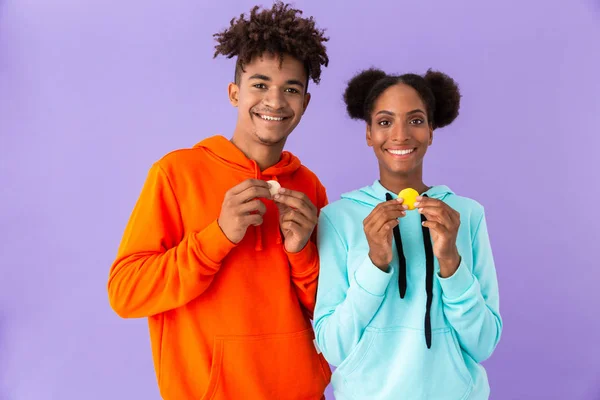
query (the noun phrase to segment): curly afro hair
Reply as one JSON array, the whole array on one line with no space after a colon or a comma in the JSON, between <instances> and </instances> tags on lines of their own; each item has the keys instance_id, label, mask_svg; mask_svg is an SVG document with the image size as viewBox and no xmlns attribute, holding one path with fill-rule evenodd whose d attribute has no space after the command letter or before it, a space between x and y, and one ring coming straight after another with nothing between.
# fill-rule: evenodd
<instances>
[{"instance_id":1,"label":"curly afro hair","mask_svg":"<svg viewBox=\"0 0 600 400\"><path fill-rule=\"evenodd\" d=\"M213 35L217 42L213 59L222 54L228 58L237 57L235 78L235 82L239 83L240 76L245 66L254 58L266 52L278 55L281 63L285 54L291 55L299 60L304 64L308 78L319 84L321 75L321 66L328 66L329 60L324 43L330 39L324 36L324 30L316 29L313 17L301 18L302 11L291 7L287 4L277 1L270 10L266 9L260 10L258 5L251 10L248 20L243 13L238 19L233 18L228 29Z\"/></svg>"},{"instance_id":2,"label":"curly afro hair","mask_svg":"<svg viewBox=\"0 0 600 400\"><path fill-rule=\"evenodd\" d=\"M371 68L361 72L350 80L344 94L344 98L349 116L354 119L359 119L371 124L371 116L375 102L384 91L394 85L402 83L415 88L425 105L428 119L433 129L444 127L452 123L459 116L460 101L461 95L458 86L454 80L442 72L429 70L424 76L413 74L389 75L378 69Z\"/></svg>"}]
</instances>

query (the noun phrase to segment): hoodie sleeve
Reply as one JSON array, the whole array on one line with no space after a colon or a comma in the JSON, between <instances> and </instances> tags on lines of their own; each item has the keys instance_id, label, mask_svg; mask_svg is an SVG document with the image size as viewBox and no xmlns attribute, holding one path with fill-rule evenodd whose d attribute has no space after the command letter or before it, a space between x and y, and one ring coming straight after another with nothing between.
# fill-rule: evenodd
<instances>
[{"instance_id":1,"label":"hoodie sleeve","mask_svg":"<svg viewBox=\"0 0 600 400\"><path fill-rule=\"evenodd\" d=\"M115 260L110 270L108 284L108 293L111 306L118 315L124 318L133 318L146 317L180 307L203 293L211 283L225 257L235 245L226 238L215 220L200 232L191 232L185 235L177 200L168 178L159 164L155 163L150 170L147 179L127 225Z\"/></svg>"},{"instance_id":2,"label":"hoodie sleeve","mask_svg":"<svg viewBox=\"0 0 600 400\"><path fill-rule=\"evenodd\" d=\"M286 252L291 268L291 278L297 295L300 302L308 313L310 319L312 319L315 305L317 286L319 271L319 258L316 243L317 231L316 227L307 245L300 251L296 253L290 253ZM317 200L316 206L319 212L328 202L326 191L322 184L318 183Z\"/></svg>"},{"instance_id":3,"label":"hoodie sleeve","mask_svg":"<svg viewBox=\"0 0 600 400\"><path fill-rule=\"evenodd\" d=\"M458 269L451 277L445 278L438 277L442 290L442 298L444 314L456 332L461 346L476 362L481 362L490 357L499 342L502 330L502 321L499 310L499 293L496 272L487 227L485 215L483 210L472 239L473 259L472 269L466 263L463 257Z\"/></svg>"},{"instance_id":4,"label":"hoodie sleeve","mask_svg":"<svg viewBox=\"0 0 600 400\"><path fill-rule=\"evenodd\" d=\"M349 279L347 267L347 259L348 249L338 232L324 211L319 218L318 231L318 245L321 268L318 284L317 299L314 324L317 343L327 361L335 366L339 366L347 357L360 340L365 329L383 302L386 289L393 274L393 269L386 273L373 265L367 253L354 274Z\"/></svg>"}]
</instances>

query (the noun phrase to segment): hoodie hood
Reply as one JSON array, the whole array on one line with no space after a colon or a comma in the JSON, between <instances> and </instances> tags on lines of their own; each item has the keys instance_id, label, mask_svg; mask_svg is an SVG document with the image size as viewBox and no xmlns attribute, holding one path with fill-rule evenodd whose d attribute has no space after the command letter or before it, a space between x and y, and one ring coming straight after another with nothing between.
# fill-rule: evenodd
<instances>
[{"instance_id":1,"label":"hoodie hood","mask_svg":"<svg viewBox=\"0 0 600 400\"><path fill-rule=\"evenodd\" d=\"M256 161L250 159L236 146L229 140L222 136L216 135L205 139L195 145L194 148L201 148L208 152L216 161L233 172L245 176L249 175L255 179L279 181L279 177L294 173L301 167L301 163L299 159L291 153L287 151L283 151L279 160L276 164L261 171ZM256 236L255 251L263 251L263 225L254 227ZM277 206L271 201L263 201L271 213L277 210ZM276 243L281 245L282 241L280 230L277 229Z\"/></svg>"},{"instance_id":2,"label":"hoodie hood","mask_svg":"<svg viewBox=\"0 0 600 400\"><path fill-rule=\"evenodd\" d=\"M340 198L349 199L361 203L367 206L374 207L380 203L387 201L386 194L391 196L392 200L398 198L398 194L391 192L381 185L378 179L373 184L354 191L342 194ZM432 198L438 199L443 201L447 196L454 194L449 187L442 185L433 186L425 192L419 194Z\"/></svg>"},{"instance_id":3,"label":"hoodie hood","mask_svg":"<svg viewBox=\"0 0 600 400\"><path fill-rule=\"evenodd\" d=\"M282 151L280 160L274 165L262 171L260 169L256 161L250 159L236 146L229 140L222 136L214 136L203 140L195 145L194 148L203 148L217 160L225 166L243 173L251 173L256 179L277 180L278 175L279 176L293 173L300 168L301 164L300 160L290 152L286 151Z\"/></svg>"},{"instance_id":4,"label":"hoodie hood","mask_svg":"<svg viewBox=\"0 0 600 400\"><path fill-rule=\"evenodd\" d=\"M434 260L433 248L430 233L428 228L422 226L423 244L426 261L426 272L425 289L427 297L425 308L424 329L427 348L430 349L432 344L431 311L433 296ZM378 204L398 198L397 194L391 192L382 186L378 179L372 185L340 196L373 208ZM408 287L407 276L407 265L403 247L401 234L399 224L393 230L393 234L398 260L398 285L400 299L404 298ZM446 186L441 185L431 187L420 196L434 198L443 201L445 198L454 193ZM426 221L426 216L420 215L421 222ZM412 282L413 288L420 283Z\"/></svg>"}]
</instances>

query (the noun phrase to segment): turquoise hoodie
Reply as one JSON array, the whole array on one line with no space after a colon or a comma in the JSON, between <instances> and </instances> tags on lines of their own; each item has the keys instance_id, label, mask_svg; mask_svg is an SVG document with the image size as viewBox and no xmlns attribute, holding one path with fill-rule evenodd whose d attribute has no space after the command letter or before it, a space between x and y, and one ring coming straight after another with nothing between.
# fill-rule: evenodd
<instances>
[{"instance_id":1,"label":"turquoise hoodie","mask_svg":"<svg viewBox=\"0 0 600 400\"><path fill-rule=\"evenodd\" d=\"M399 230L401 246L396 239L389 272L385 273L373 265L368 255L369 249L363 229L363 221L377 204L398 196L375 181L373 185L342 195L341 199L323 208L320 213L318 227L318 243L320 259L320 271L314 320L317 344L329 363L337 367L331 378L336 400L354 399L401 400L420 399L445 400L488 399L490 390L486 372L480 363L491 356L500 338L502 329L496 272L483 207L476 201L456 195L447 186L433 186L424 195L441 200L460 213L461 222L456 243L462 260L456 272L449 279L438 276L439 264L432 254L428 232L421 224L421 214L411 209L400 221ZM404 280L407 289L402 299L399 291ZM405 258L405 275L400 273L401 258Z\"/></svg>"}]
</instances>

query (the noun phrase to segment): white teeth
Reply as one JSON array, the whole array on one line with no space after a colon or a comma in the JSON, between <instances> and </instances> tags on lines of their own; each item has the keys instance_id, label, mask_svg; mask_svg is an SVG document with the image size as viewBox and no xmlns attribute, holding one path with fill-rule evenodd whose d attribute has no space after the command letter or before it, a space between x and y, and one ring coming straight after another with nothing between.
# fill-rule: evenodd
<instances>
[{"instance_id":1,"label":"white teeth","mask_svg":"<svg viewBox=\"0 0 600 400\"><path fill-rule=\"evenodd\" d=\"M274 117L263 115L258 115L263 119L269 121L281 121L285 118L281 117Z\"/></svg>"},{"instance_id":2,"label":"white teeth","mask_svg":"<svg viewBox=\"0 0 600 400\"><path fill-rule=\"evenodd\" d=\"M414 149L404 150L396 150L388 149L388 153L389 152L396 155L406 155L411 153L415 150Z\"/></svg>"}]
</instances>

